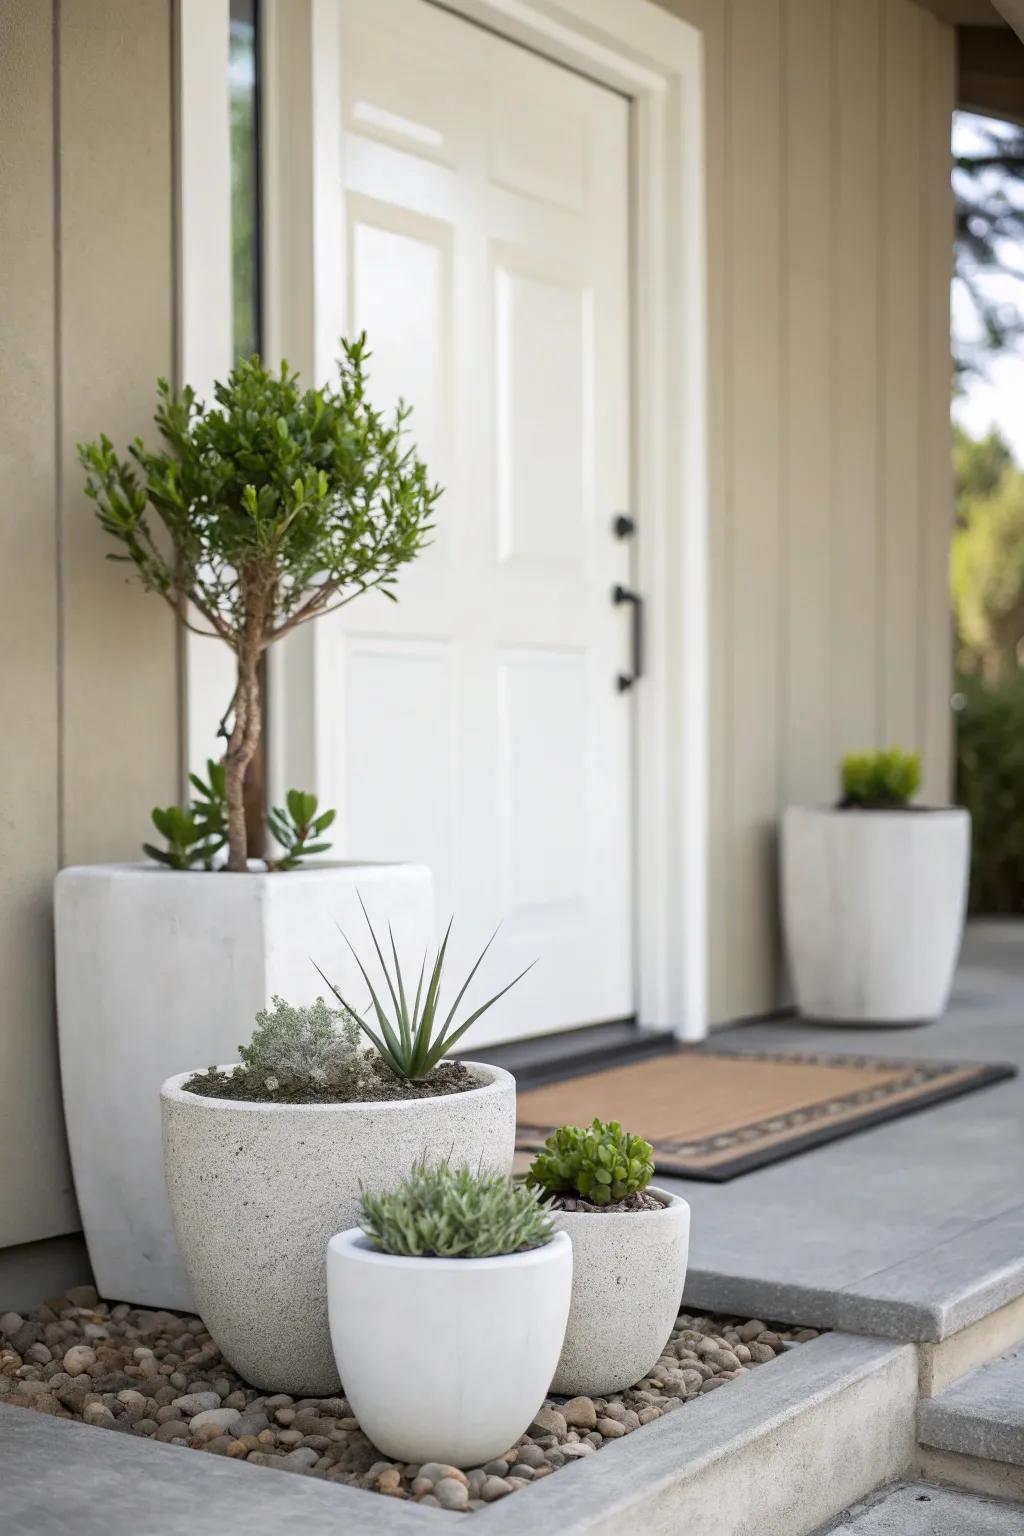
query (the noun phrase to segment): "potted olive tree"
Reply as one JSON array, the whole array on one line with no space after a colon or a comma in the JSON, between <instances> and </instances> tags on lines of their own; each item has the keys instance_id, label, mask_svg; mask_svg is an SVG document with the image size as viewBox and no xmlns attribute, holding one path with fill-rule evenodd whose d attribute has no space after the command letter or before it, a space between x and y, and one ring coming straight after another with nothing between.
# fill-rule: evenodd
<instances>
[{"instance_id":1,"label":"potted olive tree","mask_svg":"<svg viewBox=\"0 0 1024 1536\"><path fill-rule=\"evenodd\" d=\"M439 493L407 439L404 406L386 416L368 403L365 338L344 345L337 386L306 389L286 366L272 372L255 357L238 364L207 404L160 381L155 419L161 443L153 449L136 440L123 458L106 437L80 447L86 490L117 559L187 624L231 649L237 682L225 709L223 758L192 778L192 804L156 808L148 862L64 869L56 883L57 994L65 1106L78 1200L97 1283L103 1293L143 1304L188 1308L192 1299L173 1238L163 1187L157 1093L162 1079L199 1061L229 1060L253 1016L276 993L309 1003L318 983L308 958L358 915L357 882L371 910L390 915L398 941L421 952L434 937L430 872L412 865L356 866L304 860L325 853L332 815L308 789L291 789L269 820L280 854L267 862L248 858L244 787L261 734L260 662L267 650L298 627L374 590L394 599L396 578L427 542ZM359 979L351 961L339 979Z\"/></svg>"},{"instance_id":2,"label":"potted olive tree","mask_svg":"<svg viewBox=\"0 0 1024 1536\"><path fill-rule=\"evenodd\" d=\"M174 1224L200 1314L226 1357L250 1382L273 1391L320 1395L338 1387L328 1334L325 1255L328 1238L358 1221L361 1196L392 1188L418 1159L454 1158L507 1176L514 1155L515 1080L500 1068L445 1058L478 1017L502 997L514 981L458 1022L457 1009L483 958L482 954L445 1015L440 1000L447 937L428 974L424 965L413 999L396 956L386 970L389 1010L370 986L375 1025L345 1001L335 1013L321 1001L300 1010L276 998L273 1011L260 1013L250 1045L239 1048L240 1063L172 1076L161 1089L166 1180ZM411 1348L413 1310L405 1307L398 1336L403 1349ZM365 1310L356 1321L360 1330L376 1327Z\"/></svg>"},{"instance_id":3,"label":"potted olive tree","mask_svg":"<svg viewBox=\"0 0 1024 1536\"><path fill-rule=\"evenodd\" d=\"M627 1388L648 1374L670 1337L682 1298L689 1250L690 1207L684 1199L653 1185L652 1146L617 1123L594 1120L589 1128L565 1126L553 1133L533 1159L526 1182L549 1197L556 1225L570 1236L574 1255L572 1303L563 1347L550 1391L567 1396L600 1396Z\"/></svg>"},{"instance_id":4,"label":"potted olive tree","mask_svg":"<svg viewBox=\"0 0 1024 1536\"><path fill-rule=\"evenodd\" d=\"M361 1225L332 1237L327 1249L327 1279L331 1338L344 1389L362 1429L384 1454L405 1462L476 1466L500 1455L518 1440L543 1404L562 1346L571 1297L573 1254L569 1237L558 1231L537 1192L496 1171L421 1160L397 1188L363 1195Z\"/></svg>"},{"instance_id":5,"label":"potted olive tree","mask_svg":"<svg viewBox=\"0 0 1024 1536\"><path fill-rule=\"evenodd\" d=\"M970 816L959 807L932 808L911 804L920 784L919 758L894 748L883 752L848 755L841 764L842 793L836 806L787 807L782 820L781 853L782 913L791 978L798 1012L809 1018L858 1025L908 1024L937 1018L946 1008L962 936L969 874Z\"/></svg>"}]
</instances>

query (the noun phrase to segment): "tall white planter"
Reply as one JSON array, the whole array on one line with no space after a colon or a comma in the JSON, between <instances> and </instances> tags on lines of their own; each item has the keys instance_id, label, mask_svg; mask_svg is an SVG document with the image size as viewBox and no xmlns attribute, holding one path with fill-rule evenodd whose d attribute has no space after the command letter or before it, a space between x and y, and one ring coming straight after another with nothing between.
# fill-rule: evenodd
<instances>
[{"instance_id":1,"label":"tall white planter","mask_svg":"<svg viewBox=\"0 0 1024 1536\"><path fill-rule=\"evenodd\" d=\"M324 864L283 874L172 872L148 863L75 867L58 874L55 895L58 1024L64 1104L76 1191L92 1267L102 1296L149 1306L193 1311L194 1300L174 1237L164 1184L159 1105L160 1084L175 1073L237 1059L237 1047L251 1037L255 1015L277 993L296 1005L310 1002L326 990L310 957L360 997L365 989L336 925L357 937L366 928L358 906L357 888L376 924L392 921L400 950L417 958L434 938L432 878L425 866Z\"/></svg>"},{"instance_id":2,"label":"tall white planter","mask_svg":"<svg viewBox=\"0 0 1024 1536\"><path fill-rule=\"evenodd\" d=\"M551 1387L557 1394L599 1396L625 1389L648 1374L669 1338L681 1304L689 1251L690 1207L684 1199L652 1185L647 1191L661 1202L661 1210L622 1212L554 1212L557 1225L571 1238L574 1258L572 1304L564 1344Z\"/></svg>"},{"instance_id":3,"label":"tall white planter","mask_svg":"<svg viewBox=\"0 0 1024 1536\"><path fill-rule=\"evenodd\" d=\"M942 1015L947 1003L963 931L969 874L970 820L967 810L847 810L789 807L783 815L781 850L782 909L788 958L797 1008L806 1017L841 1023L880 1025L925 1021Z\"/></svg>"},{"instance_id":4,"label":"tall white planter","mask_svg":"<svg viewBox=\"0 0 1024 1536\"><path fill-rule=\"evenodd\" d=\"M544 1402L563 1341L572 1288L573 1254L569 1238L559 1232L544 1246L521 1253L481 1259L411 1258L380 1253L358 1229L333 1236L328 1248L327 1271L331 1337L345 1392L363 1431L386 1456L408 1462L436 1461L462 1467L479 1465L506 1452L526 1429Z\"/></svg>"},{"instance_id":5,"label":"tall white planter","mask_svg":"<svg viewBox=\"0 0 1024 1536\"><path fill-rule=\"evenodd\" d=\"M419 1158L510 1171L515 1133L515 1080L500 1068L466 1062L480 1086L458 1093L429 1098L352 1103L282 1105L207 1098L183 1089L190 1072L171 1078L161 1090L167 1189L175 1228L200 1314L223 1354L245 1379L260 1388L303 1396L336 1392L339 1382L329 1336L325 1258L329 1238L358 1222L361 1190L385 1191L399 1184ZM395 1314L390 1321L398 1336L408 1345L409 1315Z\"/></svg>"}]
</instances>

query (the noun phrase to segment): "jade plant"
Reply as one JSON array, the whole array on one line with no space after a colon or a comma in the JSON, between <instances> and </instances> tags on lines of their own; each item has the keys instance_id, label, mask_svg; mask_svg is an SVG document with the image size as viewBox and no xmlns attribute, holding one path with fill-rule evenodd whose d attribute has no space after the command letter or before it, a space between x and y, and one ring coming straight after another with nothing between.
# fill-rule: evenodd
<instances>
[{"instance_id":1,"label":"jade plant","mask_svg":"<svg viewBox=\"0 0 1024 1536\"><path fill-rule=\"evenodd\" d=\"M260 661L269 647L306 622L334 611L373 588L394 600L397 574L427 544L439 491L405 436L409 409L401 401L387 417L369 403L366 366L369 355L365 335L342 343L338 387L304 388L286 363L273 372L256 356L239 362L206 403L188 386L179 391L160 379L155 423L163 445L154 451L137 438L123 458L105 435L78 448L99 523L118 547L108 558L130 563L144 587L159 594L188 628L221 639L236 656L236 686L222 722L227 869L242 873L248 868L244 786L261 735ZM173 826L180 850L192 847L188 826Z\"/></svg>"},{"instance_id":2,"label":"jade plant","mask_svg":"<svg viewBox=\"0 0 1024 1536\"><path fill-rule=\"evenodd\" d=\"M624 1201L646 1189L654 1174L653 1147L642 1138L625 1131L618 1121L604 1122L595 1117L590 1127L563 1126L547 1138L543 1147L536 1155L527 1174L527 1184L553 1196L567 1195L580 1197L592 1204L600 1206Z\"/></svg>"},{"instance_id":3,"label":"jade plant","mask_svg":"<svg viewBox=\"0 0 1024 1536\"><path fill-rule=\"evenodd\" d=\"M425 988L427 956L423 959L412 1005L391 928L387 928L393 966L389 965L360 894L359 900L383 974L391 1004L390 1014L382 1002L359 955L348 936L341 932L368 988L377 1028L373 1028L317 965L316 969L347 1013L364 1032L385 1063L399 1077L416 1083L427 1077L467 1031L533 967L527 967L457 1025L456 1016L466 992L497 934L493 934L476 960L442 1022L440 995L446 954L453 920L449 922L438 950Z\"/></svg>"},{"instance_id":4,"label":"jade plant","mask_svg":"<svg viewBox=\"0 0 1024 1536\"><path fill-rule=\"evenodd\" d=\"M891 809L905 806L917 791L921 781L920 757L916 754L906 753L895 747L884 751L848 754L843 758L841 768L842 795L839 803L841 808Z\"/></svg>"},{"instance_id":5,"label":"jade plant","mask_svg":"<svg viewBox=\"0 0 1024 1536\"><path fill-rule=\"evenodd\" d=\"M250 1044L238 1046L240 1065L225 1072L214 1066L188 1080L187 1089L204 1095L265 1102L351 1101L374 1095L374 1059L364 1048L357 1024L347 1014L329 1007L321 997L307 1007L296 1007L275 995L271 1008L258 1012Z\"/></svg>"},{"instance_id":6,"label":"jade plant","mask_svg":"<svg viewBox=\"0 0 1024 1536\"><path fill-rule=\"evenodd\" d=\"M420 1161L394 1191L380 1193L362 1192L362 1228L378 1249L389 1254L414 1257L479 1258L506 1255L542 1246L553 1237L554 1223L540 1192L497 1172L449 1166L446 1162L433 1165Z\"/></svg>"},{"instance_id":7,"label":"jade plant","mask_svg":"<svg viewBox=\"0 0 1024 1536\"><path fill-rule=\"evenodd\" d=\"M181 807L154 808L151 814L154 826L168 842L165 850L145 842L142 847L149 857L173 869L182 870L201 866L208 870L214 868L214 860L227 842L226 774L224 764L208 760L206 781L193 772L188 778L196 793L188 810ZM267 815L267 827L283 850L280 857L265 860L269 869L288 870L298 868L305 857L327 851L332 845L321 838L334 821L336 812L331 809L318 814L318 801L315 795L292 789L287 793L285 807L273 807Z\"/></svg>"}]
</instances>

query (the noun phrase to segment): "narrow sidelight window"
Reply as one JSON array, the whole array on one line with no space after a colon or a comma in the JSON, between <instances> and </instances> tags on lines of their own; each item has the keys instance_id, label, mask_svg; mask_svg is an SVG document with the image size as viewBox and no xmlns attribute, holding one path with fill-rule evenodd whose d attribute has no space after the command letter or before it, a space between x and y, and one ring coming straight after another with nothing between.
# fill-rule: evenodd
<instances>
[{"instance_id":1,"label":"narrow sidelight window","mask_svg":"<svg viewBox=\"0 0 1024 1536\"><path fill-rule=\"evenodd\" d=\"M230 0L230 38L229 71L232 199L233 340L236 359L261 350L260 235L260 71L259 0Z\"/></svg>"}]
</instances>

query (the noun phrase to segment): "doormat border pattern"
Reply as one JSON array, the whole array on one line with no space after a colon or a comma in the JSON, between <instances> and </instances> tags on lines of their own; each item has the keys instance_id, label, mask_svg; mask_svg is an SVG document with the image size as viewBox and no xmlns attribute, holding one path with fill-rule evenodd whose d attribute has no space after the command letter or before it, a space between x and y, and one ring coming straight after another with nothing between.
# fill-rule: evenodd
<instances>
[{"instance_id":1,"label":"doormat border pattern","mask_svg":"<svg viewBox=\"0 0 1024 1536\"><path fill-rule=\"evenodd\" d=\"M900 1075L883 1083L874 1083L731 1129L695 1139L661 1138L654 1142L655 1173L702 1182L724 1182L813 1149L1017 1076L1018 1068L1010 1064L875 1057L861 1053L708 1050L701 1046L673 1045L633 1061L607 1067L609 1074L630 1066L653 1064L666 1056L710 1056L720 1059L899 1071ZM555 1127L517 1124L516 1149L536 1152ZM562 1083L597 1074L592 1062L557 1079ZM834 1115L858 1109L863 1111L854 1120L833 1121ZM629 1130L644 1136L642 1123L633 1114ZM793 1135L764 1144L764 1136L777 1137L788 1130ZM910 1092L915 1096L892 1102L895 1097ZM714 1158L713 1162L696 1162L697 1158Z\"/></svg>"}]
</instances>

